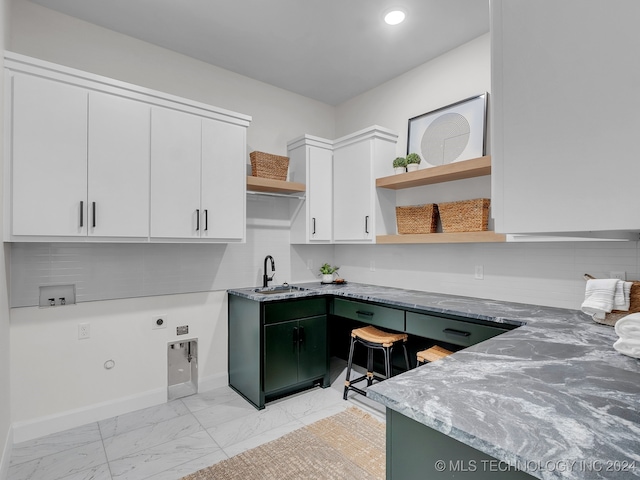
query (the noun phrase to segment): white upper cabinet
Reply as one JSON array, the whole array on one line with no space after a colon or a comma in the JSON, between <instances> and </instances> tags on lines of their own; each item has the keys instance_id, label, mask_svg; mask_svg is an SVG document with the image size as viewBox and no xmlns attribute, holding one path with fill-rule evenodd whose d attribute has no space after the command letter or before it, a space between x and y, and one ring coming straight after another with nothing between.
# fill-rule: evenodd
<instances>
[{"instance_id":1,"label":"white upper cabinet","mask_svg":"<svg viewBox=\"0 0 640 480\"><path fill-rule=\"evenodd\" d=\"M86 90L62 83L25 75L15 75L10 82L13 115L9 125L12 136L11 176L12 190L12 200L4 203L10 205L11 231L14 235L87 236L87 104L88 94Z\"/></svg>"},{"instance_id":2,"label":"white upper cabinet","mask_svg":"<svg viewBox=\"0 0 640 480\"><path fill-rule=\"evenodd\" d=\"M5 51L7 157L4 179L4 241L127 241L134 242L165 241L243 241L245 232L246 129L251 121L250 117L196 102Z\"/></svg>"},{"instance_id":3,"label":"white upper cabinet","mask_svg":"<svg viewBox=\"0 0 640 480\"><path fill-rule=\"evenodd\" d=\"M201 119L197 116L165 108L153 107L152 112L151 155L151 237L184 239L200 237L201 221L200 191L201 187Z\"/></svg>"},{"instance_id":4,"label":"white upper cabinet","mask_svg":"<svg viewBox=\"0 0 640 480\"><path fill-rule=\"evenodd\" d=\"M204 216L204 225L201 229L201 238L225 239L229 241L241 241L245 238L246 184L246 128L236 125L209 119L202 119L202 185L201 206Z\"/></svg>"},{"instance_id":5,"label":"white upper cabinet","mask_svg":"<svg viewBox=\"0 0 640 480\"><path fill-rule=\"evenodd\" d=\"M599 233L640 231L640 216L635 213L640 165L638 158L638 141L640 129L640 62L636 59L640 48L640 3L636 0L617 0L613 2L590 0L537 0L493 0L491 9L492 25L492 205L496 231L504 233Z\"/></svg>"},{"instance_id":6,"label":"white upper cabinet","mask_svg":"<svg viewBox=\"0 0 640 480\"><path fill-rule=\"evenodd\" d=\"M333 206L334 243L375 243L376 236L395 232L395 192L381 189L377 192L375 185L376 178L392 174L392 162L396 155L397 134L378 126L370 127L334 141Z\"/></svg>"},{"instance_id":7,"label":"white upper cabinet","mask_svg":"<svg viewBox=\"0 0 640 480\"><path fill-rule=\"evenodd\" d=\"M240 241L244 240L245 224L246 166L245 160L246 128L169 109L153 107L152 114L151 154L151 238L198 239Z\"/></svg>"},{"instance_id":8,"label":"white upper cabinet","mask_svg":"<svg viewBox=\"0 0 640 480\"><path fill-rule=\"evenodd\" d=\"M90 236L111 237L137 237L146 238L149 234L149 181L150 131L150 107L146 104L101 93L91 92L89 96L88 171L88 213L89 225L88 232Z\"/></svg>"},{"instance_id":9,"label":"white upper cabinet","mask_svg":"<svg viewBox=\"0 0 640 480\"><path fill-rule=\"evenodd\" d=\"M291 202L292 215L291 238L291 243L331 243L332 237L333 167L333 141L308 135L288 142L288 155L290 159L290 181L306 184L306 200L302 203L295 201Z\"/></svg>"}]
</instances>

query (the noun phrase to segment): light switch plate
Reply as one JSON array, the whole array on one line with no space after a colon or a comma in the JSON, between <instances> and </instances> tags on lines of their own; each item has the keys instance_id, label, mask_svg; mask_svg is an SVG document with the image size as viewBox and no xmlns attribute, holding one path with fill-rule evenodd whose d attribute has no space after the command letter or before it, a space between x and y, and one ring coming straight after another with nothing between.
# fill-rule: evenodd
<instances>
[{"instance_id":1,"label":"light switch plate","mask_svg":"<svg viewBox=\"0 0 640 480\"><path fill-rule=\"evenodd\" d=\"M617 279L621 280L626 281L626 272L624 271L611 271L610 274L610 278L613 279Z\"/></svg>"},{"instance_id":2,"label":"light switch plate","mask_svg":"<svg viewBox=\"0 0 640 480\"><path fill-rule=\"evenodd\" d=\"M481 265L476 265L475 268L475 279L479 280L483 280L484 276L483 266Z\"/></svg>"}]
</instances>

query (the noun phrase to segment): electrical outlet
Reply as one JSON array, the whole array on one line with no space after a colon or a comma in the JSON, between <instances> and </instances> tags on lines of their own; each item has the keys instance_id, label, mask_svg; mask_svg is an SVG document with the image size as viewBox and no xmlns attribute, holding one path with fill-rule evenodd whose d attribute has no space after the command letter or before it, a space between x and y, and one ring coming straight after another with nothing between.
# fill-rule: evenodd
<instances>
[{"instance_id":1,"label":"electrical outlet","mask_svg":"<svg viewBox=\"0 0 640 480\"><path fill-rule=\"evenodd\" d=\"M370 270L371 272L375 272L376 271L375 260L371 260L370 263Z\"/></svg>"},{"instance_id":2,"label":"electrical outlet","mask_svg":"<svg viewBox=\"0 0 640 480\"><path fill-rule=\"evenodd\" d=\"M626 272L624 271L611 271L610 274L610 278L613 279L617 279L621 280L626 281Z\"/></svg>"},{"instance_id":3,"label":"electrical outlet","mask_svg":"<svg viewBox=\"0 0 640 480\"><path fill-rule=\"evenodd\" d=\"M78 339L86 339L90 338L90 324L88 323L81 323L79 324L78 325Z\"/></svg>"},{"instance_id":4,"label":"electrical outlet","mask_svg":"<svg viewBox=\"0 0 640 480\"><path fill-rule=\"evenodd\" d=\"M309 270L313 270L313 261L312 259L308 259L307 262L307 269Z\"/></svg>"},{"instance_id":5,"label":"electrical outlet","mask_svg":"<svg viewBox=\"0 0 640 480\"><path fill-rule=\"evenodd\" d=\"M168 319L167 315L158 315L152 317L152 329L160 329L165 328L167 327Z\"/></svg>"},{"instance_id":6,"label":"electrical outlet","mask_svg":"<svg viewBox=\"0 0 640 480\"><path fill-rule=\"evenodd\" d=\"M476 265L475 268L475 279L479 280L483 280L484 276L483 266L481 265Z\"/></svg>"}]
</instances>

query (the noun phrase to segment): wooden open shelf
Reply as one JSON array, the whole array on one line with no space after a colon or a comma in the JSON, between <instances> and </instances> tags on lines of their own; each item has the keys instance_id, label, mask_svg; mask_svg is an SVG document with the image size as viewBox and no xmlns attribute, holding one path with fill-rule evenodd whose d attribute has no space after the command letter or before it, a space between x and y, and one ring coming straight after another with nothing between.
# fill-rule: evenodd
<instances>
[{"instance_id":1,"label":"wooden open shelf","mask_svg":"<svg viewBox=\"0 0 640 480\"><path fill-rule=\"evenodd\" d=\"M379 178L376 181L376 187L391 189L396 190L439 183L482 176L491 174L491 156L484 156L473 159L462 161L440 166L421 169L416 171Z\"/></svg>"},{"instance_id":2,"label":"wooden open shelf","mask_svg":"<svg viewBox=\"0 0 640 480\"><path fill-rule=\"evenodd\" d=\"M251 176L247 176L247 181L246 186L247 190L252 191L274 193L281 193L288 194L305 192L306 188L305 184L264 178Z\"/></svg>"},{"instance_id":3,"label":"wooden open shelf","mask_svg":"<svg viewBox=\"0 0 640 480\"><path fill-rule=\"evenodd\" d=\"M385 235L376 236L376 244L413 244L446 243L497 243L506 242L506 235L502 234L498 234L492 231L483 231L479 232L467 232L445 233L419 234Z\"/></svg>"}]
</instances>

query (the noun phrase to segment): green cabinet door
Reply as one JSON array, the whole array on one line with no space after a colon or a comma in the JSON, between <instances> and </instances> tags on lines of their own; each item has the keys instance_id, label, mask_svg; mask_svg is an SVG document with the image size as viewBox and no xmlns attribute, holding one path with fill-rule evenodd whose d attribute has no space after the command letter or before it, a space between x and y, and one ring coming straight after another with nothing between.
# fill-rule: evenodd
<instances>
[{"instance_id":1,"label":"green cabinet door","mask_svg":"<svg viewBox=\"0 0 640 480\"><path fill-rule=\"evenodd\" d=\"M298 324L299 346L298 369L298 381L300 382L324 376L327 372L329 367L328 362L327 319L326 315L317 316L299 320Z\"/></svg>"},{"instance_id":2,"label":"green cabinet door","mask_svg":"<svg viewBox=\"0 0 640 480\"><path fill-rule=\"evenodd\" d=\"M326 314L313 317L275 324L265 325L265 337L264 388L265 392L272 392L286 388L296 384L324 376L328 370L327 323Z\"/></svg>"},{"instance_id":3,"label":"green cabinet door","mask_svg":"<svg viewBox=\"0 0 640 480\"><path fill-rule=\"evenodd\" d=\"M264 327L265 335L264 340L265 344L264 355L265 353L264 370L264 388L265 392L275 391L297 383L298 381L298 321L289 321L281 323L268 325Z\"/></svg>"}]
</instances>

